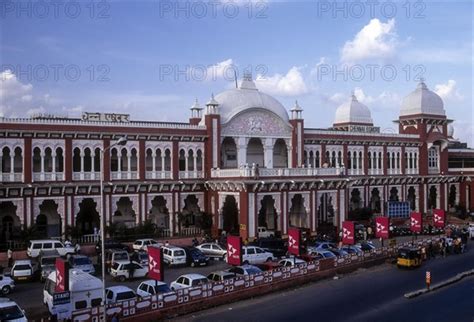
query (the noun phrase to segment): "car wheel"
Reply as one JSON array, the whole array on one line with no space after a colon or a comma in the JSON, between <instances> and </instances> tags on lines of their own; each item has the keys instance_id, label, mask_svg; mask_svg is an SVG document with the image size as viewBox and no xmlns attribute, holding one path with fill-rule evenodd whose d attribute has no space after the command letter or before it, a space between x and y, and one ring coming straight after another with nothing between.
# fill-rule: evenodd
<instances>
[{"instance_id":1,"label":"car wheel","mask_svg":"<svg viewBox=\"0 0 474 322\"><path fill-rule=\"evenodd\" d=\"M11 290L10 286L6 285L1 289L3 295L8 295L11 291Z\"/></svg>"},{"instance_id":2,"label":"car wheel","mask_svg":"<svg viewBox=\"0 0 474 322\"><path fill-rule=\"evenodd\" d=\"M121 275L123 276L119 276L118 279L120 282L125 282L126 279L125 276Z\"/></svg>"}]
</instances>

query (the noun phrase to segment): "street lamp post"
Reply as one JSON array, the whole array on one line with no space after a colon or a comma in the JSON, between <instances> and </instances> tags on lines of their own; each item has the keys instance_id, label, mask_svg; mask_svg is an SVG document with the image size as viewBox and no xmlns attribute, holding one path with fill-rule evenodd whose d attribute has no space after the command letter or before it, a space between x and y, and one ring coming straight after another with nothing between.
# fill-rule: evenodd
<instances>
[{"instance_id":1,"label":"street lamp post","mask_svg":"<svg viewBox=\"0 0 474 322\"><path fill-rule=\"evenodd\" d=\"M126 137L120 137L115 143L111 145L106 148L100 148L100 220L100 227L101 249L101 259L102 281L102 305L104 310L103 313L103 321L106 322L106 308L105 285L105 225L104 202L103 184L104 178L104 153L113 147L119 145L126 145L127 141Z\"/></svg>"}]
</instances>

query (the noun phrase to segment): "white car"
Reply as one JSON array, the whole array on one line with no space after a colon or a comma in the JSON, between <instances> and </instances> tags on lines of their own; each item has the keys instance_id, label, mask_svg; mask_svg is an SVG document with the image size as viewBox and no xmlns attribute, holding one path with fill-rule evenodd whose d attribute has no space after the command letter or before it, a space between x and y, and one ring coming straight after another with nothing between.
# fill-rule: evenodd
<instances>
[{"instance_id":1,"label":"white car","mask_svg":"<svg viewBox=\"0 0 474 322\"><path fill-rule=\"evenodd\" d=\"M171 292L171 290L168 285L164 282L153 280L147 280L140 283L140 284L137 288L137 290L136 294L141 297L145 297L160 294Z\"/></svg>"},{"instance_id":2,"label":"white car","mask_svg":"<svg viewBox=\"0 0 474 322\"><path fill-rule=\"evenodd\" d=\"M95 273L95 269L93 264L90 258L84 255L74 255L69 258L69 262L70 268L78 269L83 271L84 272L94 275Z\"/></svg>"},{"instance_id":3,"label":"white car","mask_svg":"<svg viewBox=\"0 0 474 322\"><path fill-rule=\"evenodd\" d=\"M129 300L136 299L136 295L134 291L128 287L124 286L111 286L113 287L106 288L106 302L107 304L118 303Z\"/></svg>"},{"instance_id":4,"label":"white car","mask_svg":"<svg viewBox=\"0 0 474 322\"><path fill-rule=\"evenodd\" d=\"M243 247L242 248L242 263L245 264L258 264L263 263L268 261L272 261L276 259L272 253L266 251L259 247L253 246L245 246Z\"/></svg>"},{"instance_id":5,"label":"white car","mask_svg":"<svg viewBox=\"0 0 474 322\"><path fill-rule=\"evenodd\" d=\"M281 260L277 263L283 267L292 267L297 265L300 264L307 263L303 260L298 258L286 258Z\"/></svg>"},{"instance_id":6,"label":"white car","mask_svg":"<svg viewBox=\"0 0 474 322\"><path fill-rule=\"evenodd\" d=\"M142 278L147 276L148 272L148 266L142 266L136 262L124 261L117 261L113 263L111 268L110 275L114 278L118 279L119 281L123 282L128 279L133 278ZM133 274L129 273L133 270Z\"/></svg>"},{"instance_id":7,"label":"white car","mask_svg":"<svg viewBox=\"0 0 474 322\"><path fill-rule=\"evenodd\" d=\"M260 268L252 265L243 265L241 266L236 266L232 267L229 269L227 271L236 275L237 276L241 276L250 275L259 274L263 272Z\"/></svg>"},{"instance_id":8,"label":"white car","mask_svg":"<svg viewBox=\"0 0 474 322\"><path fill-rule=\"evenodd\" d=\"M268 231L266 227L258 227L258 236L259 238L263 238L274 237L275 233L274 231L269 230Z\"/></svg>"},{"instance_id":9,"label":"white car","mask_svg":"<svg viewBox=\"0 0 474 322\"><path fill-rule=\"evenodd\" d=\"M146 251L149 245L150 246L160 247L163 245L158 242L152 239L139 239L134 242L133 247L132 245L133 250L139 251L140 250L144 250Z\"/></svg>"},{"instance_id":10,"label":"white car","mask_svg":"<svg viewBox=\"0 0 474 322\"><path fill-rule=\"evenodd\" d=\"M226 248L216 243L203 243L203 244L196 246L202 253L210 257L219 258L224 258L227 253L227 252Z\"/></svg>"},{"instance_id":11,"label":"white car","mask_svg":"<svg viewBox=\"0 0 474 322\"><path fill-rule=\"evenodd\" d=\"M8 321L23 322L27 322L28 320L25 314L25 311L18 306L17 303L7 298L0 298L0 321Z\"/></svg>"},{"instance_id":12,"label":"white car","mask_svg":"<svg viewBox=\"0 0 474 322\"><path fill-rule=\"evenodd\" d=\"M75 248L69 245L64 245L61 241L55 240L31 240L28 245L27 252L27 256L34 258L38 257L42 251L47 251L56 250L60 256L66 256L70 254L74 254L76 252Z\"/></svg>"},{"instance_id":13,"label":"white car","mask_svg":"<svg viewBox=\"0 0 474 322\"><path fill-rule=\"evenodd\" d=\"M163 262L169 266L186 265L187 261L186 251L182 248L174 246L165 246L161 249L163 249Z\"/></svg>"},{"instance_id":14,"label":"white car","mask_svg":"<svg viewBox=\"0 0 474 322\"><path fill-rule=\"evenodd\" d=\"M0 286L1 294L3 295L7 295L15 288L15 284L12 278L8 277L9 276L0 275Z\"/></svg>"},{"instance_id":15,"label":"white car","mask_svg":"<svg viewBox=\"0 0 474 322\"><path fill-rule=\"evenodd\" d=\"M34 280L37 276L38 271L39 273L39 268L37 263L30 260L16 260L11 270L11 277L16 281L27 281Z\"/></svg>"},{"instance_id":16,"label":"white car","mask_svg":"<svg viewBox=\"0 0 474 322\"><path fill-rule=\"evenodd\" d=\"M209 281L206 277L200 274L184 274L179 277L174 281L170 284L170 286L171 290L175 291L176 290L190 287L197 286L208 283Z\"/></svg>"}]
</instances>

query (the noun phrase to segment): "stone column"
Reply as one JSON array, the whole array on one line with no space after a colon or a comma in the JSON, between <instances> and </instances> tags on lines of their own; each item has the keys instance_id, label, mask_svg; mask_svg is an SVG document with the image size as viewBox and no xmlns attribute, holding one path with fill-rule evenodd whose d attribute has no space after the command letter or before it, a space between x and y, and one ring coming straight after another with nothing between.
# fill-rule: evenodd
<instances>
[{"instance_id":1,"label":"stone column","mask_svg":"<svg viewBox=\"0 0 474 322\"><path fill-rule=\"evenodd\" d=\"M56 154L54 150L53 150L51 155L52 159L52 180L56 180Z\"/></svg>"},{"instance_id":2,"label":"stone column","mask_svg":"<svg viewBox=\"0 0 474 322\"><path fill-rule=\"evenodd\" d=\"M234 138L234 142L236 142L237 148L237 165L240 166L245 165L247 162L246 157L247 149L248 139L243 137L238 137L240 138Z\"/></svg>"},{"instance_id":3,"label":"stone column","mask_svg":"<svg viewBox=\"0 0 474 322\"><path fill-rule=\"evenodd\" d=\"M264 163L265 167L270 169L273 168L273 146L274 140L271 138L266 138L264 141Z\"/></svg>"},{"instance_id":4,"label":"stone column","mask_svg":"<svg viewBox=\"0 0 474 322\"><path fill-rule=\"evenodd\" d=\"M45 153L44 150L41 150L40 154L41 160L40 178L40 180L44 180L45 173L44 164Z\"/></svg>"},{"instance_id":5,"label":"stone column","mask_svg":"<svg viewBox=\"0 0 474 322\"><path fill-rule=\"evenodd\" d=\"M156 170L157 172L156 165L156 154L155 150L152 150L152 178L155 179L156 179Z\"/></svg>"},{"instance_id":6,"label":"stone column","mask_svg":"<svg viewBox=\"0 0 474 322\"><path fill-rule=\"evenodd\" d=\"M127 179L131 179L131 152L127 154Z\"/></svg>"},{"instance_id":7,"label":"stone column","mask_svg":"<svg viewBox=\"0 0 474 322\"><path fill-rule=\"evenodd\" d=\"M122 175L121 177L122 169L121 171L122 163L122 155L120 150L117 150L118 167L117 176L118 179L121 179Z\"/></svg>"}]
</instances>

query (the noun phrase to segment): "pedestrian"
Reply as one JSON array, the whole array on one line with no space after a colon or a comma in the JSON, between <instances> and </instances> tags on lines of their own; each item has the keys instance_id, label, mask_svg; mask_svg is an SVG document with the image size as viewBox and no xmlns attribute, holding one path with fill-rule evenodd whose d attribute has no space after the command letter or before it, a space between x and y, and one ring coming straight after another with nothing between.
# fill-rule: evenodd
<instances>
[{"instance_id":1,"label":"pedestrian","mask_svg":"<svg viewBox=\"0 0 474 322\"><path fill-rule=\"evenodd\" d=\"M13 265L13 250L12 252L11 248L8 248L7 254L8 262L8 266L10 269Z\"/></svg>"},{"instance_id":2,"label":"pedestrian","mask_svg":"<svg viewBox=\"0 0 474 322\"><path fill-rule=\"evenodd\" d=\"M130 260L129 267L129 279L133 279L133 277L135 269L134 265L132 261L133 260Z\"/></svg>"},{"instance_id":3,"label":"pedestrian","mask_svg":"<svg viewBox=\"0 0 474 322\"><path fill-rule=\"evenodd\" d=\"M432 242L429 242L428 247L428 259L431 259L433 256L433 247Z\"/></svg>"},{"instance_id":4,"label":"pedestrian","mask_svg":"<svg viewBox=\"0 0 474 322\"><path fill-rule=\"evenodd\" d=\"M421 249L421 254L422 260L426 260L426 250L425 246L422 246Z\"/></svg>"},{"instance_id":5,"label":"pedestrian","mask_svg":"<svg viewBox=\"0 0 474 322\"><path fill-rule=\"evenodd\" d=\"M371 239L372 237L372 228L369 226L367 229L368 238Z\"/></svg>"},{"instance_id":6,"label":"pedestrian","mask_svg":"<svg viewBox=\"0 0 474 322\"><path fill-rule=\"evenodd\" d=\"M165 243L165 246L168 247L170 245L168 239Z\"/></svg>"}]
</instances>

